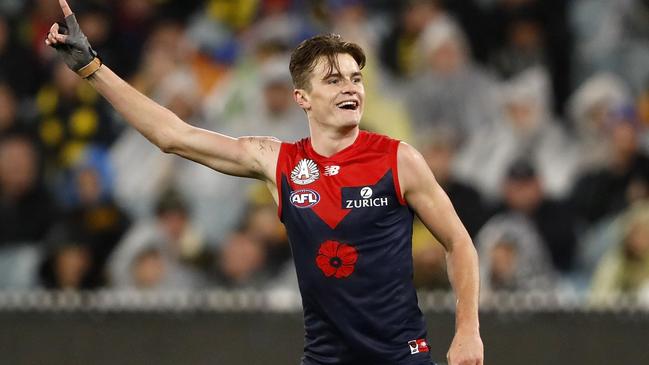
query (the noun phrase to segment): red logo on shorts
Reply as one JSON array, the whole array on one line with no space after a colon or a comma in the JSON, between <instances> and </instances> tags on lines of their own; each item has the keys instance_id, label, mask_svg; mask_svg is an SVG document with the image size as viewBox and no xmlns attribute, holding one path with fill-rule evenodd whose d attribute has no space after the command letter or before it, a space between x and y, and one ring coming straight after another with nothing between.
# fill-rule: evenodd
<instances>
[{"instance_id":1,"label":"red logo on shorts","mask_svg":"<svg viewBox=\"0 0 649 365\"><path fill-rule=\"evenodd\" d=\"M334 241L326 241L320 246L316 260L317 266L321 269L325 276L329 277L333 276L337 278L344 278L349 276L353 273L355 264L357 260L358 256L356 249L352 246L342 243Z\"/></svg>"},{"instance_id":2,"label":"red logo on shorts","mask_svg":"<svg viewBox=\"0 0 649 365\"><path fill-rule=\"evenodd\" d=\"M416 354L422 352L428 352L429 350L428 345L425 339L416 339L418 340L413 340L408 342L408 345L410 349L411 354Z\"/></svg>"}]
</instances>

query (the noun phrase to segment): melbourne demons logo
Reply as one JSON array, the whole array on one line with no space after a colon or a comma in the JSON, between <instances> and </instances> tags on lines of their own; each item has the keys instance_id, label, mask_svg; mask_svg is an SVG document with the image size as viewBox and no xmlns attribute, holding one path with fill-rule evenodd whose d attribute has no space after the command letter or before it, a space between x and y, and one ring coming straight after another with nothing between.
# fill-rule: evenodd
<instances>
[{"instance_id":1,"label":"melbourne demons logo","mask_svg":"<svg viewBox=\"0 0 649 365\"><path fill-rule=\"evenodd\" d=\"M316 163L309 159L301 159L292 171L291 174L291 179L295 184L302 185L306 185L311 183L315 181L319 178L320 174Z\"/></svg>"},{"instance_id":2,"label":"melbourne demons logo","mask_svg":"<svg viewBox=\"0 0 649 365\"><path fill-rule=\"evenodd\" d=\"M425 339L416 339L418 340L413 340L408 342L408 344L411 354L415 354L429 351L429 348L427 343Z\"/></svg>"},{"instance_id":3,"label":"melbourne demons logo","mask_svg":"<svg viewBox=\"0 0 649 365\"><path fill-rule=\"evenodd\" d=\"M298 190L291 193L290 197L290 201L292 205L298 208L309 208L314 206L318 203L320 199L320 195L316 191L309 189L301 189L303 190Z\"/></svg>"}]
</instances>

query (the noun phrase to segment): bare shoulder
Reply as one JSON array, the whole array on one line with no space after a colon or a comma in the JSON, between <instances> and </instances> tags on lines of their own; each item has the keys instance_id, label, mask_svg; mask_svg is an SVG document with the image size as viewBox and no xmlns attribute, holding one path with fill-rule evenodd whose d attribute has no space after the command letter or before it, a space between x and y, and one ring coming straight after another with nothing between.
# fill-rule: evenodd
<instances>
[{"instance_id":1,"label":"bare shoulder","mask_svg":"<svg viewBox=\"0 0 649 365\"><path fill-rule=\"evenodd\" d=\"M420 152L415 148L409 144L405 142L401 141L398 147L397 156L399 167L415 167L418 162L425 162Z\"/></svg>"},{"instance_id":2,"label":"bare shoulder","mask_svg":"<svg viewBox=\"0 0 649 365\"><path fill-rule=\"evenodd\" d=\"M432 178L432 173L422 155L417 149L405 142L400 142L397 153L397 158L399 181L404 195L419 183L421 183Z\"/></svg>"}]
</instances>

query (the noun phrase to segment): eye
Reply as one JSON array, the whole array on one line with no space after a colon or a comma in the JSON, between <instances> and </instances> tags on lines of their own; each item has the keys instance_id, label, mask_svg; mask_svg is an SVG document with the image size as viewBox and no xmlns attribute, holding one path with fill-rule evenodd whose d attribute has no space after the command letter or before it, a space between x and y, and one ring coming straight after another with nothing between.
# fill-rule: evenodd
<instances>
[{"instance_id":1,"label":"eye","mask_svg":"<svg viewBox=\"0 0 649 365\"><path fill-rule=\"evenodd\" d=\"M328 80L327 83L330 84L334 85L338 83L340 81L336 78L332 78Z\"/></svg>"},{"instance_id":2,"label":"eye","mask_svg":"<svg viewBox=\"0 0 649 365\"><path fill-rule=\"evenodd\" d=\"M362 78L360 77L356 77L352 79L352 82L356 83L360 83L362 82Z\"/></svg>"}]
</instances>

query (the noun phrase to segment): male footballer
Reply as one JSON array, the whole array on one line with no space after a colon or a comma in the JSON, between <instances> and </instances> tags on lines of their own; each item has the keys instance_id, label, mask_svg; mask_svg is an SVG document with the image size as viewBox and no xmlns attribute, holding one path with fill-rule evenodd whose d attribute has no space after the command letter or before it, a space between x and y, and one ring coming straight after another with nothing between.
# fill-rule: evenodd
<instances>
[{"instance_id":1,"label":"male footballer","mask_svg":"<svg viewBox=\"0 0 649 365\"><path fill-rule=\"evenodd\" d=\"M305 341L302 365L431 365L429 342L437 339L427 337L425 320L418 306L414 285L411 242L413 217L415 213L446 249L450 279L457 298L455 335L447 355L449 365L483 365L483 346L479 332L478 307L479 280L477 255L470 238L445 194L418 151L409 145L382 135L361 131L359 125L363 112L365 97L361 70L365 64L365 54L358 45L343 41L338 35L320 35L304 41L292 52L289 67L294 84L293 99L305 111L311 136L294 143L285 143L271 137L248 137L234 138L192 126L137 91L104 65L92 49L65 0L59 0L66 24L53 24L45 42L56 49L67 65L90 83L130 124L164 152L177 154L225 174L259 179L265 182L278 205L278 213L288 232L297 273L304 311Z\"/></svg>"}]
</instances>

